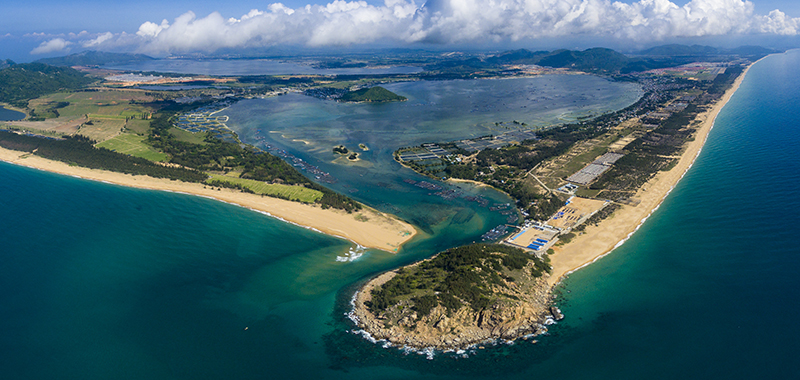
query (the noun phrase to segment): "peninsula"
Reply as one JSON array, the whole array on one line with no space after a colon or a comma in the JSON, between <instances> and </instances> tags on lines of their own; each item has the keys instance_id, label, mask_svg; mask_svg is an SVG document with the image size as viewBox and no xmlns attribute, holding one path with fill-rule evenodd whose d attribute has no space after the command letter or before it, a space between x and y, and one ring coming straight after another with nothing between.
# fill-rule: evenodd
<instances>
[{"instance_id":1,"label":"peninsula","mask_svg":"<svg viewBox=\"0 0 800 380\"><path fill-rule=\"evenodd\" d=\"M615 129L610 146L622 139L625 145L651 137L659 131L665 140L670 128L680 132L680 144L675 144L677 155L646 175L639 171L634 190L611 188L608 196L618 196L614 202L606 198L590 212L574 215L598 200L603 190L589 188L583 195L592 194L594 199L585 199L585 206L569 204L584 199L574 197L579 177L573 177L557 191L570 194L570 200L551 209L549 199L559 199L555 192L527 198L522 206L530 205L527 215L538 212L546 214L543 222L533 223L498 246L478 246L485 255L470 261L453 259L453 250L446 251L429 260L382 274L369 281L356 293L351 317L362 330L376 339L384 339L396 345L416 348L461 349L495 339L510 340L543 332L550 320L563 318L559 310L552 306L552 290L564 277L604 256L623 243L661 203L690 167L698 155L719 112L739 87L750 65L742 70L732 70L726 83L716 82L692 99L706 99L709 103L698 108L691 118L683 118L678 126L663 120L664 131L658 126L646 126L650 132L631 138ZM502 253L514 245L520 246L518 240L526 240L522 245L533 259L531 264L517 265L518 271L512 275L511 267L500 265ZM442 261L457 262L467 266L449 266L447 273L461 275L430 284L419 279L437 278L420 270ZM489 176L482 181L497 185L512 182L513 165L501 165L496 160L490 165L494 173L504 173L507 177ZM581 155L573 146L538 163L534 169ZM618 179L600 174L585 182L619 183ZM619 159L623 155L597 157L590 149L590 160ZM422 146L430 151L450 147L443 144ZM522 173L525 180L542 171L532 170ZM637 154L646 159L634 144L626 154ZM464 154L453 165L465 166ZM410 167L424 173L425 167L417 164ZM435 296L423 292L430 286L436 291ZM649 119L637 116L634 121L640 123ZM461 281L454 293L451 283ZM599 133L593 140L600 140L604 135ZM519 147L503 148L519 152ZM502 157L503 153L494 151L494 155ZM673 98L663 104L674 104ZM404 152L395 155L401 160ZM677 108L671 108L682 118ZM652 147L665 147L656 143Z\"/></svg>"}]
</instances>

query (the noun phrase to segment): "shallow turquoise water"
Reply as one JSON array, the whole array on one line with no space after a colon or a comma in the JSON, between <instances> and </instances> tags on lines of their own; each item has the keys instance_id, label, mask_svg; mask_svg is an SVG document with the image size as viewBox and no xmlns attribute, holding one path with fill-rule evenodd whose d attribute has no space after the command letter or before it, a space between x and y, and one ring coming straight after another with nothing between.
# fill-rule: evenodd
<instances>
[{"instance_id":1,"label":"shallow turquoise water","mask_svg":"<svg viewBox=\"0 0 800 380\"><path fill-rule=\"evenodd\" d=\"M800 349L798 270L800 261L792 227L800 224L797 115L793 112L800 100L799 52L771 57L754 66L739 91L722 112L698 161L657 212L622 247L595 264L572 275L559 290L560 304L568 317L537 344L524 343L481 350L466 360L439 354L434 360L378 347L346 331L351 327L343 315L353 290L370 275L413 261L449 245L470 241L495 217L479 208L462 228L445 217L430 218L434 238L417 240L397 256L372 250L354 262L336 262L336 257L351 248L351 244L220 202L178 194L131 189L76 179L0 163L0 322L0 374L9 379L87 379L446 378L524 378L551 376L562 378L797 378L795 358ZM410 198L428 201L447 211L446 205L425 193L411 193ZM321 159L317 160L334 174L349 172ZM293 150L311 161L318 153ZM370 199L362 190L353 195Z\"/></svg>"}]
</instances>

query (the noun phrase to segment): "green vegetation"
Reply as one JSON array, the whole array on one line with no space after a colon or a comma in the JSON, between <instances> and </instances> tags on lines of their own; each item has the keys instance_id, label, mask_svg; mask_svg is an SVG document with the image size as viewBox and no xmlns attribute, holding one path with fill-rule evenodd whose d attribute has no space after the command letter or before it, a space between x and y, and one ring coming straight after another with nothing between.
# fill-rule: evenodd
<instances>
[{"instance_id":1,"label":"green vegetation","mask_svg":"<svg viewBox=\"0 0 800 380\"><path fill-rule=\"evenodd\" d=\"M68 67L75 66L98 66L112 64L119 64L137 62L142 61L153 60L154 58L144 55L138 54L117 53L93 51L85 51L62 57L46 58L37 60L36 62L56 66L64 66Z\"/></svg>"},{"instance_id":2,"label":"green vegetation","mask_svg":"<svg viewBox=\"0 0 800 380\"><path fill-rule=\"evenodd\" d=\"M339 100L345 102L382 102L405 101L407 98L396 94L380 86L376 86L368 89L362 89L345 93Z\"/></svg>"},{"instance_id":3,"label":"green vegetation","mask_svg":"<svg viewBox=\"0 0 800 380\"><path fill-rule=\"evenodd\" d=\"M724 92L728 89L744 69L740 66L734 66L728 68L724 74L720 74L713 82L705 85L706 89L705 94L700 96L683 110L675 113L663 121L651 121L659 126L633 141L625 147L627 154L615 163L613 167L602 175L591 185L591 189L599 190L603 189L615 191L635 191L643 185L659 171L671 169L675 164L676 156L680 155L686 142L692 139L696 129L691 123L699 113L705 111L706 106L718 100ZM612 193L604 192L604 196Z\"/></svg>"},{"instance_id":4,"label":"green vegetation","mask_svg":"<svg viewBox=\"0 0 800 380\"><path fill-rule=\"evenodd\" d=\"M240 186L240 189L247 188L251 193L266 195L272 197L307 203L315 203L323 197L323 192L296 185L270 184L264 182L248 179L215 174L211 174L210 179L205 182L214 186L230 187L219 183L222 182Z\"/></svg>"},{"instance_id":5,"label":"green vegetation","mask_svg":"<svg viewBox=\"0 0 800 380\"><path fill-rule=\"evenodd\" d=\"M345 155L349 153L349 151L346 147L342 145L339 145L333 148L333 152L338 153L342 155Z\"/></svg>"},{"instance_id":6,"label":"green vegetation","mask_svg":"<svg viewBox=\"0 0 800 380\"><path fill-rule=\"evenodd\" d=\"M209 137L207 132L191 132L175 127L171 127L168 131L170 135L178 141L194 144L205 145Z\"/></svg>"},{"instance_id":7,"label":"green vegetation","mask_svg":"<svg viewBox=\"0 0 800 380\"><path fill-rule=\"evenodd\" d=\"M277 157L238 143L227 142L210 136L206 137L203 144L191 143L177 138L170 132L173 130L172 121L176 115L190 106L173 105L164 109L152 119L150 133L146 141L155 148L169 155L169 162L202 171L230 172L235 170L241 173L240 178L269 183L300 186L323 193L316 201L323 208L334 208L352 212L362 209L362 205L348 197L337 193L311 181L289 164ZM228 181L235 187L242 189L251 187Z\"/></svg>"},{"instance_id":8,"label":"green vegetation","mask_svg":"<svg viewBox=\"0 0 800 380\"><path fill-rule=\"evenodd\" d=\"M168 156L165 154L155 150L144 142L145 137L133 134L122 134L97 144L97 148L103 148L129 155L146 159L150 161L162 162L167 160Z\"/></svg>"},{"instance_id":9,"label":"green vegetation","mask_svg":"<svg viewBox=\"0 0 800 380\"><path fill-rule=\"evenodd\" d=\"M74 90L82 88L95 80L74 69L50 66L42 63L28 63L26 64L16 64L0 70L0 102L5 102L23 108L27 106L28 100L61 90Z\"/></svg>"},{"instance_id":10,"label":"green vegetation","mask_svg":"<svg viewBox=\"0 0 800 380\"><path fill-rule=\"evenodd\" d=\"M91 117L116 118L123 120L138 119L147 119L153 109L144 104L155 99L141 92L106 90L85 89L77 92L58 92L42 96L29 102L29 107L39 113L57 105L58 117L76 118L88 115Z\"/></svg>"},{"instance_id":11,"label":"green vegetation","mask_svg":"<svg viewBox=\"0 0 800 380\"><path fill-rule=\"evenodd\" d=\"M396 276L381 286L372 290L372 300L365 305L374 313L378 314L398 304L409 302L419 318L428 314L438 305L443 305L450 314L465 305L476 311L487 308L502 298L513 298L503 293L503 289L510 289L512 283L525 276L536 278L550 272L549 258L540 259L514 247L492 244L474 244L447 250L430 259L413 266L401 268Z\"/></svg>"},{"instance_id":12,"label":"green vegetation","mask_svg":"<svg viewBox=\"0 0 800 380\"><path fill-rule=\"evenodd\" d=\"M204 173L191 169L168 167L157 164L142 158L130 156L103 148L98 148L93 145L93 141L81 136L74 136L62 139L43 138L4 131L0 131L0 146L8 149L32 153L41 157L92 169L101 169L135 175L146 175L158 178L166 178L190 182L203 182L208 176Z\"/></svg>"}]
</instances>

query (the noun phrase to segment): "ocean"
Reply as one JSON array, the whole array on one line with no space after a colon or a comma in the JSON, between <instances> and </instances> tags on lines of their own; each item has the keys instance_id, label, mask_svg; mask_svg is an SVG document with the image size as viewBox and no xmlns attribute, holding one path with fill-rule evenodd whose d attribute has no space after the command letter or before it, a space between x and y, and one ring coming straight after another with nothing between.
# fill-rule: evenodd
<instances>
[{"instance_id":1,"label":"ocean","mask_svg":"<svg viewBox=\"0 0 800 380\"><path fill-rule=\"evenodd\" d=\"M800 351L799 260L793 228L800 225L800 132L796 107L800 102L800 50L768 57L752 67L741 87L721 113L698 160L657 211L618 250L573 274L557 288L558 304L567 317L534 343L523 341L468 351L468 358L445 353L428 356L375 345L350 332L352 326L345 316L354 290L370 276L413 261L450 245L469 242L498 221L486 211L456 218L445 211L429 221L430 234L422 234L397 255L372 250L350 263L335 260L354 245L233 206L200 197L119 187L0 163L0 338L0 374L7 379L294 379L557 378L561 379L796 378L800 373L795 358Z\"/></svg>"}]
</instances>

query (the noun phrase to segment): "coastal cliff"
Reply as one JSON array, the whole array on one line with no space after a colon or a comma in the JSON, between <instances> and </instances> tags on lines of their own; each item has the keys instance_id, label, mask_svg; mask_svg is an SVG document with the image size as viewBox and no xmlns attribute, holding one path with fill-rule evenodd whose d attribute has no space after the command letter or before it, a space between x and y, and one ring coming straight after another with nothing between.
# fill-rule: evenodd
<instances>
[{"instance_id":1,"label":"coastal cliff","mask_svg":"<svg viewBox=\"0 0 800 380\"><path fill-rule=\"evenodd\" d=\"M419 348L456 349L494 339L513 339L546 331L543 324L551 315L549 307L551 296L546 285L550 268L546 258L540 259L515 248L499 245L476 244L452 249L419 263L380 275L363 287L356 296L353 315L359 326L376 339L385 339L395 344Z\"/></svg>"}]
</instances>

